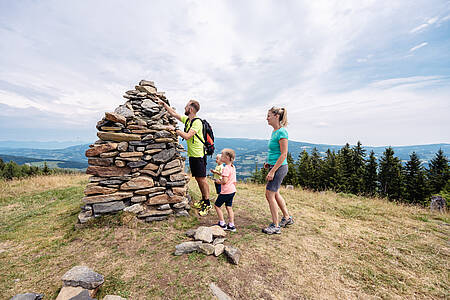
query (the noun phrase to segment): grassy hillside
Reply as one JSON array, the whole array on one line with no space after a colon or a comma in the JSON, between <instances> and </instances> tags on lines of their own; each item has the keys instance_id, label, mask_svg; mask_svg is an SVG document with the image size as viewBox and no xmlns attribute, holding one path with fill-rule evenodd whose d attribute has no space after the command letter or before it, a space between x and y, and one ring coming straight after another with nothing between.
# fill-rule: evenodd
<instances>
[{"instance_id":1,"label":"grassy hillside","mask_svg":"<svg viewBox=\"0 0 450 300\"><path fill-rule=\"evenodd\" d=\"M298 190L282 192L297 223L276 236L265 236L259 229L268 223L270 214L264 196L264 186L249 184L239 184L235 204L237 232L229 236L228 242L240 248L243 253L240 264L234 267L223 259L194 253L179 257L172 256L175 245L186 240L183 232L194 226L215 224L215 214L202 218L196 216L150 224L138 222L131 215L125 214L100 218L85 227L74 226L87 177L79 175L40 177L8 182L0 182L0 289L0 299L7 299L17 293L30 291L43 292L49 300L56 296L61 285L60 277L74 265L85 264L104 275L106 280L100 292L101 296L110 293L134 299L211 299L208 284L213 281L226 292L237 299L349 299L406 298L435 299L449 297L449 283L450 259L449 241L450 231L449 216L430 212L426 209L396 205L380 199L372 199L332 193L316 193ZM191 180L191 193L198 198L199 191Z\"/></svg>"}]
</instances>

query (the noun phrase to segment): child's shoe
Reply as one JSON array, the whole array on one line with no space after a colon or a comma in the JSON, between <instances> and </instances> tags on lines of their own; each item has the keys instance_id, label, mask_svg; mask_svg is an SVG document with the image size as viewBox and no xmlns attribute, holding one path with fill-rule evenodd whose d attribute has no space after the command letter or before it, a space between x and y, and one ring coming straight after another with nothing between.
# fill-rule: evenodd
<instances>
[{"instance_id":1,"label":"child's shoe","mask_svg":"<svg viewBox=\"0 0 450 300\"><path fill-rule=\"evenodd\" d=\"M220 222L219 222L216 224L222 228L222 229L227 230L226 227L227 229L227 225L225 223L222 225L221 226Z\"/></svg>"},{"instance_id":2,"label":"child's shoe","mask_svg":"<svg viewBox=\"0 0 450 300\"><path fill-rule=\"evenodd\" d=\"M227 226L226 224L226 229L225 230L233 232L236 232L236 227L235 226L231 226L229 223Z\"/></svg>"}]
</instances>

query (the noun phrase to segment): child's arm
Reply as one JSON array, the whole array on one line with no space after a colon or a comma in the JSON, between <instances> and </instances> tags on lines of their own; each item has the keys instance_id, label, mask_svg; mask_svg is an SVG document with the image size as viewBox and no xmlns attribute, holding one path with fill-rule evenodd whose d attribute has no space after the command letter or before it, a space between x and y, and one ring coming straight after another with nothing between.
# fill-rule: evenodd
<instances>
[{"instance_id":1,"label":"child's arm","mask_svg":"<svg viewBox=\"0 0 450 300\"><path fill-rule=\"evenodd\" d=\"M226 176L222 175L222 178L217 180L216 182L220 184L226 184L230 181L231 177L232 176Z\"/></svg>"}]
</instances>

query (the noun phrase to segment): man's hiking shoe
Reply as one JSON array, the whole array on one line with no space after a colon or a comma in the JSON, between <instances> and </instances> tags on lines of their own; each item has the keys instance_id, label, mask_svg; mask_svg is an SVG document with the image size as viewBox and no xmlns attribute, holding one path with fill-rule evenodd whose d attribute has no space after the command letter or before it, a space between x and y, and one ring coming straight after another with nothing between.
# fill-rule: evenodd
<instances>
[{"instance_id":1,"label":"man's hiking shoe","mask_svg":"<svg viewBox=\"0 0 450 300\"><path fill-rule=\"evenodd\" d=\"M199 215L202 216L206 216L211 208L212 208L212 205L210 204L206 204L206 202L202 202L201 205L200 209L199 210Z\"/></svg>"},{"instance_id":2,"label":"man's hiking shoe","mask_svg":"<svg viewBox=\"0 0 450 300\"><path fill-rule=\"evenodd\" d=\"M194 203L193 206L194 208L199 209L203 206L202 205L203 201L201 200L199 201Z\"/></svg>"},{"instance_id":3,"label":"man's hiking shoe","mask_svg":"<svg viewBox=\"0 0 450 300\"><path fill-rule=\"evenodd\" d=\"M291 215L288 219L287 217L287 219L283 216L279 224L280 227L286 227L286 226L294 224L294 221Z\"/></svg>"},{"instance_id":4,"label":"man's hiking shoe","mask_svg":"<svg viewBox=\"0 0 450 300\"><path fill-rule=\"evenodd\" d=\"M263 233L268 234L281 234L281 231L279 226L275 226L274 222L273 224L272 222L269 226L263 229L262 230Z\"/></svg>"},{"instance_id":5,"label":"man's hiking shoe","mask_svg":"<svg viewBox=\"0 0 450 300\"><path fill-rule=\"evenodd\" d=\"M230 226L229 224L225 226L227 227L223 229L225 229L225 230L233 232L236 232L236 227L234 226Z\"/></svg>"},{"instance_id":6,"label":"man's hiking shoe","mask_svg":"<svg viewBox=\"0 0 450 300\"><path fill-rule=\"evenodd\" d=\"M218 226L225 230L226 230L227 226L226 224L222 225L221 226L220 222L218 222L217 225Z\"/></svg>"}]
</instances>

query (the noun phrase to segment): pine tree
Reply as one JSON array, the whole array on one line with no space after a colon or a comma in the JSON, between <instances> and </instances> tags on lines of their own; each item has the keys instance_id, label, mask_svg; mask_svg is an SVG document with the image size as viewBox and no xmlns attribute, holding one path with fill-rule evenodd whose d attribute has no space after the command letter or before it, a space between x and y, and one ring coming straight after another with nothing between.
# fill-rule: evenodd
<instances>
[{"instance_id":1,"label":"pine tree","mask_svg":"<svg viewBox=\"0 0 450 300\"><path fill-rule=\"evenodd\" d=\"M321 175L322 186L324 190L335 190L337 186L338 182L338 169L335 152L328 149L326 153L326 156L323 162L323 165Z\"/></svg>"},{"instance_id":2,"label":"pine tree","mask_svg":"<svg viewBox=\"0 0 450 300\"><path fill-rule=\"evenodd\" d=\"M424 171L420 161L416 153L414 151L410 156L410 160L406 164L404 171L405 175L404 178L405 188L405 192L404 197L407 202L414 204L425 204L427 200L428 194L426 184L425 172Z\"/></svg>"},{"instance_id":3,"label":"pine tree","mask_svg":"<svg viewBox=\"0 0 450 300\"><path fill-rule=\"evenodd\" d=\"M432 194L439 193L445 186L450 179L450 172L449 167L448 160L443 151L439 149L434 158L430 161L429 168L427 173L429 182L430 190Z\"/></svg>"},{"instance_id":4,"label":"pine tree","mask_svg":"<svg viewBox=\"0 0 450 300\"><path fill-rule=\"evenodd\" d=\"M383 153L383 155L380 160L380 170L379 174L380 188L380 193L383 197L387 197L390 199L400 200L402 196L402 168L400 160L394 156L394 152L392 147L387 147Z\"/></svg>"},{"instance_id":5,"label":"pine tree","mask_svg":"<svg viewBox=\"0 0 450 300\"><path fill-rule=\"evenodd\" d=\"M14 178L17 178L21 176L20 172L20 168L15 162L11 161L6 164L5 165L2 171L2 177L6 179L10 180Z\"/></svg>"},{"instance_id":6,"label":"pine tree","mask_svg":"<svg viewBox=\"0 0 450 300\"><path fill-rule=\"evenodd\" d=\"M351 192L351 183L350 179L352 175L353 167L353 161L352 152L348 143L344 147L340 149L337 156L338 164L338 175L339 181L338 186L338 190L347 193Z\"/></svg>"},{"instance_id":7,"label":"pine tree","mask_svg":"<svg viewBox=\"0 0 450 300\"><path fill-rule=\"evenodd\" d=\"M310 168L311 170L310 164L310 160L309 155L306 150L303 150L300 154L298 159L297 162L297 177L298 183L300 186L305 188L309 188L310 180Z\"/></svg>"},{"instance_id":8,"label":"pine tree","mask_svg":"<svg viewBox=\"0 0 450 300\"><path fill-rule=\"evenodd\" d=\"M370 155L366 163L363 183L364 181L364 192L366 195L373 196L376 194L377 190L378 181L377 180L377 168L378 166L374 151L371 151Z\"/></svg>"},{"instance_id":9,"label":"pine tree","mask_svg":"<svg viewBox=\"0 0 450 300\"><path fill-rule=\"evenodd\" d=\"M321 182L321 174L322 162L321 157L316 147L314 147L311 153L310 160L310 174L309 178L310 178L309 188L310 188L315 191L320 190Z\"/></svg>"},{"instance_id":10,"label":"pine tree","mask_svg":"<svg viewBox=\"0 0 450 300\"><path fill-rule=\"evenodd\" d=\"M360 141L358 141L356 146L353 147L351 153L352 157L352 161L351 172L349 183L350 192L356 195L363 193L364 182L363 180L365 164L365 154L366 150L362 148L362 145Z\"/></svg>"},{"instance_id":11,"label":"pine tree","mask_svg":"<svg viewBox=\"0 0 450 300\"><path fill-rule=\"evenodd\" d=\"M4 161L0 158L0 175L5 165Z\"/></svg>"},{"instance_id":12,"label":"pine tree","mask_svg":"<svg viewBox=\"0 0 450 300\"><path fill-rule=\"evenodd\" d=\"M284 184L297 185L297 173L295 167L294 161L292 156L291 153L288 152L287 157L288 168L288 172L286 176L283 181Z\"/></svg>"},{"instance_id":13,"label":"pine tree","mask_svg":"<svg viewBox=\"0 0 450 300\"><path fill-rule=\"evenodd\" d=\"M43 173L44 175L48 175L50 173L50 169L48 167L46 162L44 162Z\"/></svg>"}]
</instances>

